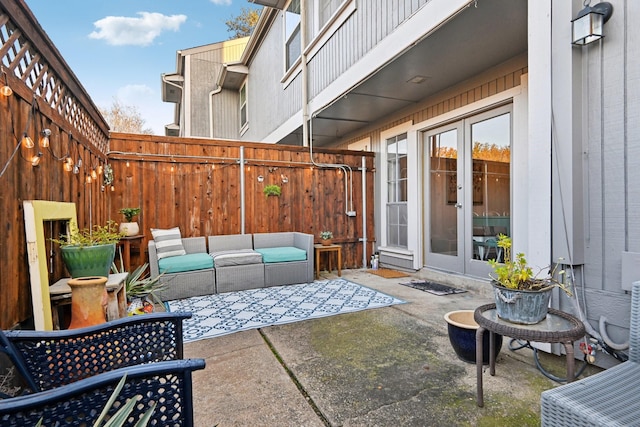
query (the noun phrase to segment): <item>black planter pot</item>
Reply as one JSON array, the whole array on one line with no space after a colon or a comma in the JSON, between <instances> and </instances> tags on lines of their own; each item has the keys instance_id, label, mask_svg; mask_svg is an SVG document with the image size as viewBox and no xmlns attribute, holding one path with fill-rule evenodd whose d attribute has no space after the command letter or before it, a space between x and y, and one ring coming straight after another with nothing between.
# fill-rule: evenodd
<instances>
[{"instance_id":1,"label":"black planter pot","mask_svg":"<svg viewBox=\"0 0 640 427\"><path fill-rule=\"evenodd\" d=\"M445 315L445 319L448 325L448 333L450 342L457 356L465 362L476 364L476 333L478 326L473 317L474 310L460 310L450 312ZM485 331L483 335L483 364L489 364L490 349L489 340L489 332ZM503 339L502 335L495 334L495 339L493 351L496 359L501 349Z\"/></svg>"}]
</instances>

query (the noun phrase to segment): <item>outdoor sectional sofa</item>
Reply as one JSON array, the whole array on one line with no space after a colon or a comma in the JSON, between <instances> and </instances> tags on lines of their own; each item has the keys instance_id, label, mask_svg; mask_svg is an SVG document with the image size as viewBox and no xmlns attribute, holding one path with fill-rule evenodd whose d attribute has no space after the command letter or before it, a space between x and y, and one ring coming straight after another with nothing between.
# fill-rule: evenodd
<instances>
[{"instance_id":1,"label":"outdoor sectional sofa","mask_svg":"<svg viewBox=\"0 0 640 427\"><path fill-rule=\"evenodd\" d=\"M279 232L275 233L264 233L181 238L186 254L158 258L156 241L151 240L148 246L151 277L161 276L159 281L166 286L157 295L163 300L171 300L203 295L280 285L313 282L314 276L313 235L297 232Z\"/></svg>"}]
</instances>

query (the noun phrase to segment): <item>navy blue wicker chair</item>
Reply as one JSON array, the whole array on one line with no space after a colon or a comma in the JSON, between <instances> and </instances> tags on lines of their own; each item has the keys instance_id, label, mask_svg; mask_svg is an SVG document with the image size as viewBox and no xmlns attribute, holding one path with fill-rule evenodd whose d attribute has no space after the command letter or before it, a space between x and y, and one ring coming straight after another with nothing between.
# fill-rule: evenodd
<instances>
[{"instance_id":1,"label":"navy blue wicker chair","mask_svg":"<svg viewBox=\"0 0 640 427\"><path fill-rule=\"evenodd\" d=\"M182 320L191 317L190 313L156 313L129 317L86 328L47 332L23 331L0 331L0 350L7 355L23 378L31 394L0 400L0 425L31 425L41 418L45 420L44 425L86 425L89 420L95 420L121 378L127 373L127 381L118 398L121 403L140 393L142 399L130 417L133 424L154 402L158 404L150 425L192 426L193 422L191 391L191 372L205 367L204 360L183 360Z\"/></svg>"}]
</instances>

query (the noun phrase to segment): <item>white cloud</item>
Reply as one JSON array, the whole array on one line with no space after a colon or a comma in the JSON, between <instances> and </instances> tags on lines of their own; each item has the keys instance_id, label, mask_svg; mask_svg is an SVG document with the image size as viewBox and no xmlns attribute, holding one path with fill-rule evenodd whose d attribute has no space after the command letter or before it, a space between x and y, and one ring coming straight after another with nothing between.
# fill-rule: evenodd
<instances>
[{"instance_id":1,"label":"white cloud","mask_svg":"<svg viewBox=\"0 0 640 427\"><path fill-rule=\"evenodd\" d=\"M230 5L232 4L232 0L210 0L213 4L220 5Z\"/></svg>"},{"instance_id":2,"label":"white cloud","mask_svg":"<svg viewBox=\"0 0 640 427\"><path fill-rule=\"evenodd\" d=\"M126 17L108 16L95 22L94 25L98 30L88 34L90 38L104 40L111 45L129 45L146 46L151 44L162 32L170 30L176 32L187 19L187 15L174 15L168 16L158 13L142 12L138 12L139 17L135 18L131 17Z\"/></svg>"}]
</instances>

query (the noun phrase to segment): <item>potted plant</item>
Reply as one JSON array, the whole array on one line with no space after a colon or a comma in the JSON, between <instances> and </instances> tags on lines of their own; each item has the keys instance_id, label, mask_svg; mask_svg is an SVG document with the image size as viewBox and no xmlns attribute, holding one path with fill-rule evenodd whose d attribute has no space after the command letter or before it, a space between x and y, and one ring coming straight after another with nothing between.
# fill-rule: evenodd
<instances>
[{"instance_id":1,"label":"potted plant","mask_svg":"<svg viewBox=\"0 0 640 427\"><path fill-rule=\"evenodd\" d=\"M138 207L134 208L123 208L118 211L124 215L126 222L121 223L118 230L126 236L134 236L139 234L139 227L138 223L134 221L135 216L139 215L141 208Z\"/></svg>"},{"instance_id":2,"label":"potted plant","mask_svg":"<svg viewBox=\"0 0 640 427\"><path fill-rule=\"evenodd\" d=\"M323 245L330 245L332 244L333 234L331 231L321 231L320 235L321 241Z\"/></svg>"},{"instance_id":3,"label":"potted plant","mask_svg":"<svg viewBox=\"0 0 640 427\"><path fill-rule=\"evenodd\" d=\"M97 276L102 277L108 277L109 271L115 257L116 244L124 236L117 231L117 224L109 220L105 226L96 225L92 228L79 229L74 222L70 222L68 235L64 235L59 239L51 239L51 241L60 244L63 261L72 278Z\"/></svg>"},{"instance_id":4,"label":"potted plant","mask_svg":"<svg viewBox=\"0 0 640 427\"><path fill-rule=\"evenodd\" d=\"M548 274L544 277L539 277L541 271L534 275L533 270L528 264L524 253L517 253L514 260L511 253L512 245L511 238L501 233L498 237L497 246L504 250L504 263L500 263L494 259L488 261L494 270L491 276L496 303L496 310L499 317L510 322L522 324L537 324L546 317L551 291L555 286L560 288L571 297L570 288L555 276L561 278L565 274L564 270L556 272L557 264L548 269Z\"/></svg>"},{"instance_id":5,"label":"potted plant","mask_svg":"<svg viewBox=\"0 0 640 427\"><path fill-rule=\"evenodd\" d=\"M263 192L267 197L272 196L280 196L281 194L281 188L280 186L275 184L271 184L264 187Z\"/></svg>"},{"instance_id":6,"label":"potted plant","mask_svg":"<svg viewBox=\"0 0 640 427\"><path fill-rule=\"evenodd\" d=\"M156 277L151 278L148 271L149 263L144 263L136 268L133 272L129 273L125 281L125 290L128 303L128 307L127 311L130 315L148 313L154 311L154 303L162 303L161 299L155 293L164 289L165 285L159 282L163 274ZM119 271L114 262L112 265L112 272L117 273L124 272L124 266L123 271Z\"/></svg>"}]
</instances>

